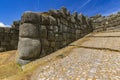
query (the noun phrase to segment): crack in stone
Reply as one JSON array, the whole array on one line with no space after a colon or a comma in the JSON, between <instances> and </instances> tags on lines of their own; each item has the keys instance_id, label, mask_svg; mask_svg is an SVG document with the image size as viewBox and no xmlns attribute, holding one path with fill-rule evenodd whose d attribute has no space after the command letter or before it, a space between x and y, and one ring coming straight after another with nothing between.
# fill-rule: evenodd
<instances>
[{"instance_id":1,"label":"crack in stone","mask_svg":"<svg viewBox=\"0 0 120 80\"><path fill-rule=\"evenodd\" d=\"M120 36L86 36L89 38L120 38Z\"/></svg>"},{"instance_id":2,"label":"crack in stone","mask_svg":"<svg viewBox=\"0 0 120 80\"><path fill-rule=\"evenodd\" d=\"M83 46L75 45L68 45L71 46L75 46L81 48L91 49L100 50L104 50L116 52L120 52L120 50L110 49L111 48L106 48L94 47Z\"/></svg>"},{"instance_id":3,"label":"crack in stone","mask_svg":"<svg viewBox=\"0 0 120 80\"><path fill-rule=\"evenodd\" d=\"M100 38L120 38L120 36L86 36L89 37Z\"/></svg>"}]
</instances>

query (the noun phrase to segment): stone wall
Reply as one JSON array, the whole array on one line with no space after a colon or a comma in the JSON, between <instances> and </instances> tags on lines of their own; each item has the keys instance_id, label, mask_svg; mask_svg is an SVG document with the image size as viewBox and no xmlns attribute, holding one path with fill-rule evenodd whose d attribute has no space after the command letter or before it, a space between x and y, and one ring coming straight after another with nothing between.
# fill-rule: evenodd
<instances>
[{"instance_id":1,"label":"stone wall","mask_svg":"<svg viewBox=\"0 0 120 80\"><path fill-rule=\"evenodd\" d=\"M77 14L77 12L75 12L72 14L70 14L70 11L63 7L59 10L50 10L47 12L40 12L42 13L34 12L25 12L22 16L20 21L14 21L12 27L10 28L5 27L7 28L0 27L0 52L4 51L13 50L18 48L19 55L18 56L17 62L22 65L41 57L48 55L53 52L57 50L66 46L72 42L77 40L83 37L91 32L95 31L95 32L99 31L114 30L120 30L120 12L117 12L119 13L113 15L107 16L106 17L98 14L98 15L88 18L81 14Z\"/></svg>"},{"instance_id":2,"label":"stone wall","mask_svg":"<svg viewBox=\"0 0 120 80\"><path fill-rule=\"evenodd\" d=\"M19 26L20 22L18 21L14 21L12 27L11 28L7 27L0 27L0 52L11 50L13 50L17 49L18 42L19 34Z\"/></svg>"},{"instance_id":3,"label":"stone wall","mask_svg":"<svg viewBox=\"0 0 120 80\"><path fill-rule=\"evenodd\" d=\"M120 12L116 13L118 14L113 14L108 16L104 16L100 15L92 16L91 19L93 21L92 26L93 24L94 31L100 31L113 30L120 30Z\"/></svg>"},{"instance_id":4,"label":"stone wall","mask_svg":"<svg viewBox=\"0 0 120 80\"><path fill-rule=\"evenodd\" d=\"M45 56L63 47L64 47L70 43L78 39L79 39L89 33L93 31L92 24L90 19L81 14L77 14L76 12L72 14L70 14L70 12L65 8L63 7L59 10L49 10L49 12L38 13L32 12L25 12L21 18L21 24L19 28L20 31L19 34L18 53L19 52L18 60L17 60L19 64L23 64L22 65L27 63L38 58Z\"/></svg>"}]
</instances>

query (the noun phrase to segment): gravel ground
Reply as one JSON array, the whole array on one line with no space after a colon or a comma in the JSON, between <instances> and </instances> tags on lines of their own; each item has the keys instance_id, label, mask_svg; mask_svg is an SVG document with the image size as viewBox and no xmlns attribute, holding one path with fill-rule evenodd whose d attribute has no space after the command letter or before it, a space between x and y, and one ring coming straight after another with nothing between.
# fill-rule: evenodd
<instances>
[{"instance_id":1,"label":"gravel ground","mask_svg":"<svg viewBox=\"0 0 120 80\"><path fill-rule=\"evenodd\" d=\"M76 48L73 48L66 57L60 57L62 58L54 61L51 61L45 65L41 67L41 66L36 69L33 76L30 78L33 80L120 80L120 44L120 37L117 35L120 35L120 32L113 32L113 34L108 32L109 33L103 33L95 34L90 37L85 37L89 39L81 44L81 43L78 42L81 40L79 40L76 42L69 45L70 46L76 46ZM99 37L100 36L105 36L103 37ZM63 56L64 56L64 54L60 55ZM98 37L94 37L94 36L98 36ZM107 37L110 36L112 37ZM82 46L84 47L81 47Z\"/></svg>"}]
</instances>

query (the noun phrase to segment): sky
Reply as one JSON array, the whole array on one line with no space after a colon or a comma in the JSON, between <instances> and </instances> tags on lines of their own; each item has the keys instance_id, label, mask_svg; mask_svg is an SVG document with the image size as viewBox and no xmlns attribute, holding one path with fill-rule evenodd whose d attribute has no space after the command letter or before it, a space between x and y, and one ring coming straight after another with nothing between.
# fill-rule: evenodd
<instances>
[{"instance_id":1,"label":"sky","mask_svg":"<svg viewBox=\"0 0 120 80\"><path fill-rule=\"evenodd\" d=\"M75 12L75 11L79 13L83 13L84 15L91 16L98 14L102 14L102 15L106 16L110 14L116 13L116 12L120 11L120 0L0 0L0 26L4 27L6 26L10 26L14 20L20 20L23 13L26 11L43 12L45 12L51 9L59 9L63 6L65 6L69 11L70 9L71 13Z\"/></svg>"}]
</instances>

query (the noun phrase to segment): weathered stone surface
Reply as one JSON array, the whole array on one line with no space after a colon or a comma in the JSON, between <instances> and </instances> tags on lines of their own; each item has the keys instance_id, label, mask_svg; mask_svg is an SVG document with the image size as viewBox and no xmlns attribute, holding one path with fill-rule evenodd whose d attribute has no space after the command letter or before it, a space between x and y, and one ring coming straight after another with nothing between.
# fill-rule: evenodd
<instances>
[{"instance_id":1,"label":"weathered stone surface","mask_svg":"<svg viewBox=\"0 0 120 80\"><path fill-rule=\"evenodd\" d=\"M72 14L71 18L71 22L74 23L76 22L75 18Z\"/></svg>"},{"instance_id":2,"label":"weathered stone surface","mask_svg":"<svg viewBox=\"0 0 120 80\"><path fill-rule=\"evenodd\" d=\"M17 50L18 46L18 40L11 40L10 43L12 49Z\"/></svg>"},{"instance_id":3,"label":"weathered stone surface","mask_svg":"<svg viewBox=\"0 0 120 80\"><path fill-rule=\"evenodd\" d=\"M20 28L19 36L21 37L25 37L36 38L38 37L38 32L39 34L38 30L40 30L37 28L39 27L33 24L27 23L25 23L21 25Z\"/></svg>"},{"instance_id":4,"label":"weathered stone surface","mask_svg":"<svg viewBox=\"0 0 120 80\"><path fill-rule=\"evenodd\" d=\"M48 40L50 41L54 41L55 40L55 36L53 32L54 31L49 31L48 34Z\"/></svg>"},{"instance_id":5,"label":"weathered stone surface","mask_svg":"<svg viewBox=\"0 0 120 80\"><path fill-rule=\"evenodd\" d=\"M99 15L93 16L90 18L93 22L90 23L93 25L94 31L101 31L108 30L112 30L116 28L118 28L119 31L118 25L119 27L120 23L119 25L120 21L119 17L120 19L120 17L118 12L117 14L113 14L108 16L104 16L97 14ZM113 27L114 27L114 28L113 29Z\"/></svg>"},{"instance_id":6,"label":"weathered stone surface","mask_svg":"<svg viewBox=\"0 0 120 80\"><path fill-rule=\"evenodd\" d=\"M71 34L68 33L63 33L63 39L66 40L70 37L69 35Z\"/></svg>"},{"instance_id":7,"label":"weathered stone surface","mask_svg":"<svg viewBox=\"0 0 120 80\"><path fill-rule=\"evenodd\" d=\"M62 18L61 19L61 23L67 25L68 25L68 21L66 19Z\"/></svg>"},{"instance_id":8,"label":"weathered stone surface","mask_svg":"<svg viewBox=\"0 0 120 80\"><path fill-rule=\"evenodd\" d=\"M0 32L4 32L4 28L0 27Z\"/></svg>"},{"instance_id":9,"label":"weathered stone surface","mask_svg":"<svg viewBox=\"0 0 120 80\"><path fill-rule=\"evenodd\" d=\"M10 30L12 29L9 28L5 28L5 33L9 33L10 35ZM17 31L19 30L13 29L16 30L15 33L17 32L18 33Z\"/></svg>"},{"instance_id":10,"label":"weathered stone surface","mask_svg":"<svg viewBox=\"0 0 120 80\"><path fill-rule=\"evenodd\" d=\"M66 18L67 16L67 9L64 7L63 7L60 9L61 17Z\"/></svg>"},{"instance_id":11,"label":"weathered stone surface","mask_svg":"<svg viewBox=\"0 0 120 80\"><path fill-rule=\"evenodd\" d=\"M74 12L73 15L76 20L78 16L78 13L76 12Z\"/></svg>"},{"instance_id":12,"label":"weathered stone surface","mask_svg":"<svg viewBox=\"0 0 120 80\"><path fill-rule=\"evenodd\" d=\"M19 32L19 28L20 22L16 21L13 22L14 28L13 26L11 27L0 27L0 44L1 52L4 51L13 50L17 49L18 42ZM11 44L11 42L15 42L17 44Z\"/></svg>"},{"instance_id":13,"label":"weathered stone surface","mask_svg":"<svg viewBox=\"0 0 120 80\"><path fill-rule=\"evenodd\" d=\"M41 44L42 48L41 46L41 52L40 57L42 57L46 56L48 52L46 51L49 49L49 45L50 45L48 40L47 39L43 39L41 40Z\"/></svg>"},{"instance_id":14,"label":"weathered stone surface","mask_svg":"<svg viewBox=\"0 0 120 80\"><path fill-rule=\"evenodd\" d=\"M22 15L21 19L21 23L38 23L39 22L39 18L37 14L37 13L30 12L26 12Z\"/></svg>"},{"instance_id":15,"label":"weathered stone surface","mask_svg":"<svg viewBox=\"0 0 120 80\"><path fill-rule=\"evenodd\" d=\"M48 16L42 15L41 18L42 16L42 20L41 24L44 25L50 25L50 21Z\"/></svg>"},{"instance_id":16,"label":"weathered stone surface","mask_svg":"<svg viewBox=\"0 0 120 80\"><path fill-rule=\"evenodd\" d=\"M12 28L19 29L19 26L21 22L20 21L20 20L16 21L13 21Z\"/></svg>"},{"instance_id":17,"label":"weathered stone surface","mask_svg":"<svg viewBox=\"0 0 120 80\"><path fill-rule=\"evenodd\" d=\"M50 47L54 48L56 43L55 42L51 42L50 45Z\"/></svg>"},{"instance_id":18,"label":"weathered stone surface","mask_svg":"<svg viewBox=\"0 0 120 80\"><path fill-rule=\"evenodd\" d=\"M47 26L47 29L50 30L54 30L54 26L52 24L51 26Z\"/></svg>"},{"instance_id":19,"label":"weathered stone surface","mask_svg":"<svg viewBox=\"0 0 120 80\"><path fill-rule=\"evenodd\" d=\"M61 25L63 26L62 29L63 27L63 31L64 33L68 32L68 27L65 25Z\"/></svg>"},{"instance_id":20,"label":"weathered stone surface","mask_svg":"<svg viewBox=\"0 0 120 80\"><path fill-rule=\"evenodd\" d=\"M58 33L59 31L59 30L58 26L54 26L54 33Z\"/></svg>"},{"instance_id":21,"label":"weathered stone surface","mask_svg":"<svg viewBox=\"0 0 120 80\"><path fill-rule=\"evenodd\" d=\"M49 16L50 24L53 25L57 25L57 22L55 18L51 16Z\"/></svg>"},{"instance_id":22,"label":"weathered stone surface","mask_svg":"<svg viewBox=\"0 0 120 80\"><path fill-rule=\"evenodd\" d=\"M39 31L40 38L47 38L48 32L47 31L47 27L43 25L42 24L39 28L40 32Z\"/></svg>"},{"instance_id":23,"label":"weathered stone surface","mask_svg":"<svg viewBox=\"0 0 120 80\"><path fill-rule=\"evenodd\" d=\"M86 20L85 16L82 15L84 14L78 14L78 18L82 24L83 24L87 23L85 22Z\"/></svg>"},{"instance_id":24,"label":"weathered stone surface","mask_svg":"<svg viewBox=\"0 0 120 80\"><path fill-rule=\"evenodd\" d=\"M55 41L59 41L59 42L63 40L63 39L62 35L56 34L55 35Z\"/></svg>"},{"instance_id":25,"label":"weathered stone surface","mask_svg":"<svg viewBox=\"0 0 120 80\"><path fill-rule=\"evenodd\" d=\"M41 45L40 41L38 40L40 39L36 39L24 38L20 38L18 45L19 57L18 55L19 59L28 60L36 59L36 58L40 57Z\"/></svg>"}]
</instances>

